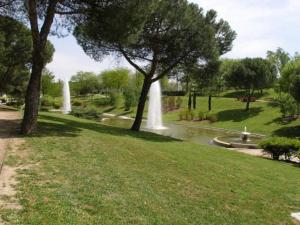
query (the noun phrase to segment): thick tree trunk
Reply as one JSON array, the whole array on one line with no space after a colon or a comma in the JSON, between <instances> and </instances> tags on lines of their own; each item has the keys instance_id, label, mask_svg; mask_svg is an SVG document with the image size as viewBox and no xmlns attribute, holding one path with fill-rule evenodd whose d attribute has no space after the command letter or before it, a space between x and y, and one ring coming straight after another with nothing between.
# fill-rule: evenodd
<instances>
[{"instance_id":1,"label":"thick tree trunk","mask_svg":"<svg viewBox=\"0 0 300 225\"><path fill-rule=\"evenodd\" d=\"M34 56L32 70L30 80L27 89L25 100L25 104L24 115L21 128L21 133L24 134L29 134L35 132L37 125L37 120L39 105L40 96L41 82L41 78L42 72L44 65L42 57L38 54L37 56Z\"/></svg>"},{"instance_id":2,"label":"thick tree trunk","mask_svg":"<svg viewBox=\"0 0 300 225\"><path fill-rule=\"evenodd\" d=\"M192 96L191 92L189 92L188 103L188 108L191 112L192 104Z\"/></svg>"},{"instance_id":3,"label":"thick tree trunk","mask_svg":"<svg viewBox=\"0 0 300 225\"><path fill-rule=\"evenodd\" d=\"M211 111L212 109L212 95L209 95L208 100L208 111Z\"/></svg>"},{"instance_id":4,"label":"thick tree trunk","mask_svg":"<svg viewBox=\"0 0 300 225\"><path fill-rule=\"evenodd\" d=\"M147 98L148 93L152 83L150 79L145 78L144 81L141 93L139 100L139 101L136 114L135 120L131 128L131 130L135 131L139 131L140 129L143 117L143 114Z\"/></svg>"},{"instance_id":5,"label":"thick tree trunk","mask_svg":"<svg viewBox=\"0 0 300 225\"><path fill-rule=\"evenodd\" d=\"M195 110L197 106L197 96L195 91L193 94L193 109Z\"/></svg>"}]
</instances>

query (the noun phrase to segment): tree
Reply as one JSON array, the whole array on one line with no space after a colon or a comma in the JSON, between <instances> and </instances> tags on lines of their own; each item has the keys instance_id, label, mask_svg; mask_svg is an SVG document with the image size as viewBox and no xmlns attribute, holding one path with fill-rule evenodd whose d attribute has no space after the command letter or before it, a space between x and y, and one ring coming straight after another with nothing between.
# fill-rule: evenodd
<instances>
[{"instance_id":1,"label":"tree","mask_svg":"<svg viewBox=\"0 0 300 225\"><path fill-rule=\"evenodd\" d=\"M102 84L103 88L111 89L112 90L120 91L125 88L128 87L129 83L129 73L131 72L127 69L120 68L115 70L105 71L100 74L100 79L102 80Z\"/></svg>"},{"instance_id":2,"label":"tree","mask_svg":"<svg viewBox=\"0 0 300 225\"><path fill-rule=\"evenodd\" d=\"M226 75L226 81L228 86L236 88L245 90L247 97L246 111L249 111L250 106L251 98L254 94L254 90L263 89L271 86L275 79L276 75L272 66L268 61L261 58L246 58L242 60L234 62L230 69Z\"/></svg>"},{"instance_id":3,"label":"tree","mask_svg":"<svg viewBox=\"0 0 300 225\"><path fill-rule=\"evenodd\" d=\"M219 50L223 43L228 46L227 39L229 36L223 34L223 29L217 30L211 15L213 11L210 11L205 15L202 9L195 4L189 3L185 0L173 1L175 0L166 0L162 1L156 0L154 4L150 4L150 9L142 7L145 11L145 17L140 19L145 21L141 27L141 31L125 40L121 38L112 37L112 30L110 26L104 27L94 15L87 16L86 20L76 28L74 34L86 53L97 60L104 56L102 54L117 53L123 56L132 66L144 76L144 81L138 104L135 120L131 129L137 132L140 128L144 109L148 93L152 83L159 80L181 64L185 64L197 60L206 61L218 54ZM122 21L128 18L123 15L118 15L118 20ZM223 23L225 27L229 24ZM138 14L133 11L131 13Z\"/></svg>"},{"instance_id":4,"label":"tree","mask_svg":"<svg viewBox=\"0 0 300 225\"><path fill-rule=\"evenodd\" d=\"M290 60L291 58L289 54L290 53L285 52L282 48L278 48L275 52L271 51L268 51L267 54L267 60L271 63L274 68L276 68L276 72L279 77L281 73L281 71L284 67Z\"/></svg>"},{"instance_id":5,"label":"tree","mask_svg":"<svg viewBox=\"0 0 300 225\"><path fill-rule=\"evenodd\" d=\"M60 81L58 82L55 81L55 77L52 72L46 69L43 70L42 78L42 82L41 86L42 90L42 95L45 96L58 97L62 95L62 84Z\"/></svg>"},{"instance_id":6,"label":"tree","mask_svg":"<svg viewBox=\"0 0 300 225\"><path fill-rule=\"evenodd\" d=\"M36 129L37 117L38 113L42 71L46 63L45 52L48 36L51 30L55 15L58 10L69 8L65 4L58 0L44 1L29 0L25 2L20 0L15 0L13 1L8 1L7 4L2 4L0 12L3 14L8 14L12 16L22 17L22 13L24 14L23 18L28 18L31 29L31 34L33 49L31 59L32 64L31 73L26 95L24 116L21 128L21 132L24 134L28 134L32 132Z\"/></svg>"},{"instance_id":7,"label":"tree","mask_svg":"<svg viewBox=\"0 0 300 225\"><path fill-rule=\"evenodd\" d=\"M282 71L282 75L279 81L280 89L294 98L298 105L298 110L299 112L300 96L300 58L296 58L292 60L287 64L285 66Z\"/></svg>"},{"instance_id":8,"label":"tree","mask_svg":"<svg viewBox=\"0 0 300 225\"><path fill-rule=\"evenodd\" d=\"M14 19L4 16L0 16L0 92L12 95L12 96L22 98L24 97L26 91L26 87L29 80L30 69L31 65L31 59L32 46L30 30L26 26L19 22ZM52 60L52 56L54 51L52 44L48 42L44 53L45 55L45 60L48 62Z\"/></svg>"},{"instance_id":9,"label":"tree","mask_svg":"<svg viewBox=\"0 0 300 225\"><path fill-rule=\"evenodd\" d=\"M71 0L66 0L62 1L58 0L29 0L25 1L21 0L13 0L9 1L0 1L0 13L3 15L7 15L23 19L25 23L30 24L33 49L31 57L32 62L30 78L26 94L24 115L21 128L21 133L26 134L33 133L36 129L39 104L39 100L41 87L41 80L42 72L47 62L45 52L48 37L50 33L54 33L61 35L63 31L70 31L75 22L81 20L81 15L85 13L89 10L89 6L100 11L105 8L111 8L119 5L119 2L124 2L121 0Z\"/></svg>"},{"instance_id":10,"label":"tree","mask_svg":"<svg viewBox=\"0 0 300 225\"><path fill-rule=\"evenodd\" d=\"M99 82L95 73L91 72L86 72L80 71L75 75L71 77L71 88L75 93L77 95L85 95L95 93L99 88Z\"/></svg>"}]
</instances>

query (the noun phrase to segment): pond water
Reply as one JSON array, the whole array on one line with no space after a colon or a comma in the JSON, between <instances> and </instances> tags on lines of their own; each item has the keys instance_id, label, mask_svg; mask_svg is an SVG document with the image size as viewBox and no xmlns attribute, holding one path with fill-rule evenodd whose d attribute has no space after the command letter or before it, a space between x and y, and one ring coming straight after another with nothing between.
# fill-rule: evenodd
<instances>
[{"instance_id":1,"label":"pond water","mask_svg":"<svg viewBox=\"0 0 300 225\"><path fill-rule=\"evenodd\" d=\"M204 144L209 145L213 144L212 140L216 137L225 137L226 140L229 140L233 138L233 140L238 141L240 140L239 136L241 135L238 132L228 131L220 129L216 129L196 126L190 126L168 123L163 125L167 129L157 130L152 130L146 129L146 123L142 123L142 130L152 132L158 134L175 138L183 140L187 140L196 143ZM130 128L133 122L132 120L126 119L111 118L107 118L101 123L108 125L118 127L126 128ZM258 140L257 137L253 139Z\"/></svg>"}]
</instances>

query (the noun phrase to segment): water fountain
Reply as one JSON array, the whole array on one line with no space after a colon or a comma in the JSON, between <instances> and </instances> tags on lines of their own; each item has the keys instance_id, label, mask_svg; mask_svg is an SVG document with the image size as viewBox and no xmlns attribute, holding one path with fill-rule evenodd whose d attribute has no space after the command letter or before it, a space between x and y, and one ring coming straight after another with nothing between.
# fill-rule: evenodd
<instances>
[{"instance_id":1,"label":"water fountain","mask_svg":"<svg viewBox=\"0 0 300 225\"><path fill-rule=\"evenodd\" d=\"M161 82L157 81L153 83L152 84L149 93L149 99L147 123L147 129L156 130L166 129L163 127L162 120L162 113L161 94L161 90L160 83Z\"/></svg>"},{"instance_id":2,"label":"water fountain","mask_svg":"<svg viewBox=\"0 0 300 225\"><path fill-rule=\"evenodd\" d=\"M244 132L241 133L241 140L246 143L247 142L251 141L249 139L249 138L251 134L252 133L247 132L247 127L245 127Z\"/></svg>"},{"instance_id":3,"label":"water fountain","mask_svg":"<svg viewBox=\"0 0 300 225\"><path fill-rule=\"evenodd\" d=\"M247 131L247 127L245 127L244 131L239 134L241 135L235 134L230 134L223 136L217 137L213 139L214 143L229 148L245 148L254 149L258 148L258 143L261 141L262 137L263 136L257 135L251 134L251 133ZM251 141L250 139L251 136Z\"/></svg>"},{"instance_id":4,"label":"water fountain","mask_svg":"<svg viewBox=\"0 0 300 225\"><path fill-rule=\"evenodd\" d=\"M71 112L71 103L70 92L69 83L66 79L63 83L63 108L62 110L63 114L67 114Z\"/></svg>"}]
</instances>

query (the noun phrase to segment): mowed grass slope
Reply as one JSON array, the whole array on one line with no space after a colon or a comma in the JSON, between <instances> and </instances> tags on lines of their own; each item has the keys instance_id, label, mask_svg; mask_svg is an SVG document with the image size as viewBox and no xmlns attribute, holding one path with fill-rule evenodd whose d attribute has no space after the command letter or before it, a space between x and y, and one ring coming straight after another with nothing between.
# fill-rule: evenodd
<instances>
[{"instance_id":1,"label":"mowed grass slope","mask_svg":"<svg viewBox=\"0 0 300 225\"><path fill-rule=\"evenodd\" d=\"M198 145L144 132L138 133L122 129L104 126L98 123L57 114L43 113L39 121L40 132L38 136L27 138L28 146L31 150L30 162L37 166L23 172L20 182L18 196L23 207L19 213L9 212L2 212L3 218L14 224L81 224L113 225L122 224L165 224L230 225L241 224L246 225L293 224L289 213L300 211L300 168L290 164L258 158L214 147Z\"/></svg>"},{"instance_id":2,"label":"mowed grass slope","mask_svg":"<svg viewBox=\"0 0 300 225\"><path fill-rule=\"evenodd\" d=\"M294 121L287 123L283 123L281 118L282 116L279 106L275 106L273 102L256 101L258 102L251 103L249 112L245 112L245 103L238 101L233 98L226 98L216 97L212 99L212 109L211 113L218 115L218 121L214 123L206 122L208 121L198 122L188 122L184 121L183 123L185 123L202 126L210 126L238 130L243 130L246 125L250 132L259 133L267 135L274 135L292 137L300 137L300 120ZM208 97L199 97L197 103L197 108L195 112L196 116L199 111L207 112ZM173 122L179 120L179 111L174 111L164 114L164 121ZM188 105L184 101L183 106Z\"/></svg>"}]
</instances>

